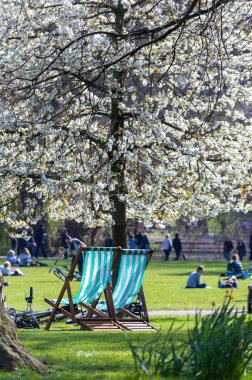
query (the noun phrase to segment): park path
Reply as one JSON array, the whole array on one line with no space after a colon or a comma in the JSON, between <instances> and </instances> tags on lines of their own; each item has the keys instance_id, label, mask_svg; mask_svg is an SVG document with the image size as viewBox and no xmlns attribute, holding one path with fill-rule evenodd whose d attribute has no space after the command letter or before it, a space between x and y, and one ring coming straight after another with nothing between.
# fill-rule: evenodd
<instances>
[{"instance_id":1,"label":"park path","mask_svg":"<svg viewBox=\"0 0 252 380\"><path fill-rule=\"evenodd\" d=\"M149 316L179 316L196 315L194 314L199 313L202 315L206 315L213 314L214 310L164 310L162 311L148 311ZM239 310L238 313L242 313L242 310Z\"/></svg>"}]
</instances>

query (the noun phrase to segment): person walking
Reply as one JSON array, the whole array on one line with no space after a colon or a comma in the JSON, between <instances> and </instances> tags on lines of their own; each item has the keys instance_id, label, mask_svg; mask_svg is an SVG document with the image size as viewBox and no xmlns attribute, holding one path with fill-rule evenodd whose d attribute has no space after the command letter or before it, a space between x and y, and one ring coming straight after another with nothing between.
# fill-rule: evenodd
<instances>
[{"instance_id":1,"label":"person walking","mask_svg":"<svg viewBox=\"0 0 252 380\"><path fill-rule=\"evenodd\" d=\"M129 244L128 242L129 249L136 249L136 243L135 239L131 234L129 238Z\"/></svg>"},{"instance_id":2,"label":"person walking","mask_svg":"<svg viewBox=\"0 0 252 380\"><path fill-rule=\"evenodd\" d=\"M17 245L17 241L15 237L11 237L10 240L10 250L14 251L15 253L16 251Z\"/></svg>"},{"instance_id":3,"label":"person walking","mask_svg":"<svg viewBox=\"0 0 252 380\"><path fill-rule=\"evenodd\" d=\"M39 251L41 248L42 253L44 258L48 257L47 256L44 245L44 238L46 234L45 233L44 225L42 224L40 224L39 228L37 230L35 235L35 239L36 245L37 245L35 255L37 259L39 256Z\"/></svg>"},{"instance_id":4,"label":"person walking","mask_svg":"<svg viewBox=\"0 0 252 380\"><path fill-rule=\"evenodd\" d=\"M249 260L252 260L252 234L251 232L249 239L249 245L250 253Z\"/></svg>"},{"instance_id":5,"label":"person walking","mask_svg":"<svg viewBox=\"0 0 252 380\"><path fill-rule=\"evenodd\" d=\"M228 236L227 235L224 241L223 249L223 253L224 257L227 261L230 261L231 259L232 251L234 248L231 238Z\"/></svg>"},{"instance_id":6,"label":"person walking","mask_svg":"<svg viewBox=\"0 0 252 380\"><path fill-rule=\"evenodd\" d=\"M36 256L35 255L36 242L35 241L33 230L30 226L29 228L28 226L27 231L28 240L26 240L25 247L26 248L28 248L29 252L30 252L32 257Z\"/></svg>"},{"instance_id":7,"label":"person walking","mask_svg":"<svg viewBox=\"0 0 252 380\"><path fill-rule=\"evenodd\" d=\"M166 237L163 239L162 244L162 249L165 255L165 260L169 260L169 256L172 249L172 244L171 240L167 234Z\"/></svg>"},{"instance_id":8,"label":"person walking","mask_svg":"<svg viewBox=\"0 0 252 380\"><path fill-rule=\"evenodd\" d=\"M69 238L65 240L70 247L70 248L72 255L72 261L71 263L72 265L74 261L79 249L81 245L84 246L86 246L83 242L76 238L71 238L69 235ZM83 268L83 263L84 255L82 251L79 258L77 264L79 273L82 274Z\"/></svg>"},{"instance_id":9,"label":"person walking","mask_svg":"<svg viewBox=\"0 0 252 380\"><path fill-rule=\"evenodd\" d=\"M104 246L107 247L113 247L113 241L111 235L108 233L106 236L104 243Z\"/></svg>"},{"instance_id":10,"label":"person walking","mask_svg":"<svg viewBox=\"0 0 252 380\"><path fill-rule=\"evenodd\" d=\"M143 236L141 232L142 231L138 231L136 235L135 236L136 247L137 249L141 249L142 247L142 242Z\"/></svg>"},{"instance_id":11,"label":"person walking","mask_svg":"<svg viewBox=\"0 0 252 380\"><path fill-rule=\"evenodd\" d=\"M69 246L67 242L67 241L70 237L69 235L66 227L64 227L61 234L61 244L63 248L61 254L62 256L63 254L65 259L67 259L68 258Z\"/></svg>"},{"instance_id":12,"label":"person walking","mask_svg":"<svg viewBox=\"0 0 252 380\"><path fill-rule=\"evenodd\" d=\"M141 249L148 249L150 248L150 244L147 234L144 234L142 238L141 245Z\"/></svg>"},{"instance_id":13,"label":"person walking","mask_svg":"<svg viewBox=\"0 0 252 380\"><path fill-rule=\"evenodd\" d=\"M23 236L22 233L23 235L23 229L21 228L17 230L19 235L17 239L17 254L20 255L23 250L26 246L26 241Z\"/></svg>"},{"instance_id":14,"label":"person walking","mask_svg":"<svg viewBox=\"0 0 252 380\"><path fill-rule=\"evenodd\" d=\"M176 258L173 260L179 260L180 255L182 250L182 244L178 233L176 233L174 238L172 242L172 245L174 250L176 254ZM183 254L183 258L186 260L185 254L184 256Z\"/></svg>"},{"instance_id":15,"label":"person walking","mask_svg":"<svg viewBox=\"0 0 252 380\"><path fill-rule=\"evenodd\" d=\"M246 247L244 241L240 238L239 237L237 244L236 251L238 252L241 262L243 259L243 258L246 254Z\"/></svg>"}]
</instances>

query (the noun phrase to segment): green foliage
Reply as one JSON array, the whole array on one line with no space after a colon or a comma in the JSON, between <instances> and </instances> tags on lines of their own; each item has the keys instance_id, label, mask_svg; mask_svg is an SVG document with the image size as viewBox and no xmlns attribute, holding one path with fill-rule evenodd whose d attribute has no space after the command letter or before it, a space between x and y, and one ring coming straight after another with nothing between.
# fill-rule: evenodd
<instances>
[{"instance_id":1,"label":"green foliage","mask_svg":"<svg viewBox=\"0 0 252 380\"><path fill-rule=\"evenodd\" d=\"M239 380L247 369L248 365L252 359L252 320L248 319L244 311L240 314L230 306L230 300L219 309L214 312L214 313L203 318L197 313L195 317L195 325L192 331L188 330L189 352L189 365L196 379L209 380L215 379L222 380Z\"/></svg>"},{"instance_id":2,"label":"green foliage","mask_svg":"<svg viewBox=\"0 0 252 380\"><path fill-rule=\"evenodd\" d=\"M48 365L50 373L45 380L81 380L89 379L100 380L130 380L134 361L131 352L131 348L127 345L124 332L117 332L53 331L44 331L43 327L39 330L18 330L19 336L26 349ZM198 262L188 261L172 261L166 262L153 259L147 269L144 282L144 290L149 310L179 310L211 309L213 299L217 306L222 304L224 289L217 289L218 274L222 272L226 264L222 262L203 262L206 268L204 279L213 289L184 289L180 287L185 284L188 274L197 266ZM34 301L33 306L35 310L45 310L49 306L43 301L45 297L56 298L62 287L62 282L51 273L48 273L50 267L26 267L21 269L26 276L21 277L17 276L5 278L10 284L5 290L8 306L22 311L27 307L24 298L24 292L28 292L31 285L34 289ZM167 316L158 317L151 316L151 324L158 328L162 328L159 334L160 338L158 353L165 340L167 344L164 352L169 352L171 365L174 373L166 376L169 380L179 378L175 373L181 362L179 357L178 365L171 362L179 355L183 358L184 368L188 360L188 331L195 327L195 317ZM156 333L146 332L129 332L131 344L137 347L146 345L150 348L150 336L153 340ZM240 308L246 306L249 280L239 280L240 288L235 290L235 298L234 303ZM0 371L0 380L13 380L20 376L24 380L43 379L43 377L24 370L17 374L8 373ZM143 371L133 379L142 380L150 377ZM80 283L74 280L71 284L74 295ZM174 345L169 344L166 331L170 332ZM187 380L192 378L191 374L187 376L182 368L182 378ZM165 375L158 374L151 377L156 380L163 379ZM59 265L70 264L70 260L60 260ZM164 369L168 374L169 361L167 359ZM165 354L159 358L159 362L165 361ZM184 346L185 349L185 357L180 355ZM53 260L43 261L52 266ZM252 380L251 372L245 380ZM52 327L60 327L60 321ZM173 354L172 349L176 350L180 348ZM171 331L170 324L174 324ZM214 380L220 380L216 376Z\"/></svg>"},{"instance_id":3,"label":"green foliage","mask_svg":"<svg viewBox=\"0 0 252 380\"><path fill-rule=\"evenodd\" d=\"M151 376L159 376L163 378L169 378L170 375L186 376L186 378L204 380L239 380L245 374L252 359L252 320L248 318L244 311L240 313L230 306L230 296L227 296L228 301L210 315L203 317L200 312L195 314L194 328L187 328L187 338L182 340L178 338L178 333L173 331L173 324L169 329L166 335L162 335L159 331L154 338L140 346L134 346L131 342L130 346L134 361L136 372Z\"/></svg>"},{"instance_id":4,"label":"green foliage","mask_svg":"<svg viewBox=\"0 0 252 380\"><path fill-rule=\"evenodd\" d=\"M155 335L153 339L144 344L139 347L131 343L129 339L129 344L131 349L134 361L135 367L138 372L142 372L147 375L151 376L155 376L159 375L165 378L171 375L176 375L180 373L184 365L185 351L185 347L181 346L178 346L174 338L173 328L174 324L172 323L166 334L162 335L160 331Z\"/></svg>"},{"instance_id":5,"label":"green foliage","mask_svg":"<svg viewBox=\"0 0 252 380\"><path fill-rule=\"evenodd\" d=\"M252 211L245 214L241 212L230 211L226 213L220 214L213 218L209 218L207 222L208 224L208 229L209 233L218 234L224 237L225 235L236 236L238 235L242 237L247 236L244 232L241 227L243 221L249 222L250 226L252 222Z\"/></svg>"}]
</instances>

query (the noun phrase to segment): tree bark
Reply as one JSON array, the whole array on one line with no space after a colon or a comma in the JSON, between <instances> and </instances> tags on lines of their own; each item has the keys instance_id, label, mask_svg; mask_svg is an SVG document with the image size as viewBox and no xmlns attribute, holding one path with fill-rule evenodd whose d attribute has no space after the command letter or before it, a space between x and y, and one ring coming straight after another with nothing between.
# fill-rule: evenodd
<instances>
[{"instance_id":1,"label":"tree bark","mask_svg":"<svg viewBox=\"0 0 252 380\"><path fill-rule=\"evenodd\" d=\"M16 327L14 323L8 314L6 309L2 301L3 299L3 290L2 277L0 274L0 370L10 371L14 371L20 368L25 368L30 369L42 375L48 374L48 372L45 365L37 359L25 351L24 347L18 338Z\"/></svg>"},{"instance_id":2,"label":"tree bark","mask_svg":"<svg viewBox=\"0 0 252 380\"><path fill-rule=\"evenodd\" d=\"M114 224L112 227L113 246L120 246L123 248L127 248L127 229L126 210L126 206L125 202L120 202L116 196L114 199L114 207L113 218ZM114 288L116 284L119 271L120 261L120 256L118 256L114 264L114 266L112 276L112 287Z\"/></svg>"},{"instance_id":3,"label":"tree bark","mask_svg":"<svg viewBox=\"0 0 252 380\"><path fill-rule=\"evenodd\" d=\"M112 151L109 155L109 158L112 163L111 166L111 171L116 181L116 189L110 193L110 197L113 211L112 216L113 221L112 230L113 246L120 246L123 248L127 248L127 226L126 203L123 199L127 192L127 188L125 180L125 153L120 151L121 142L122 142L124 134L124 121L123 114L118 104L123 101L123 94L126 76L125 70L117 67L114 71L114 79L117 84L114 95L111 99L111 133L115 139L114 142ZM118 6L115 12L115 26L117 33L123 33L124 19L125 10L120 2L118 2ZM113 268L112 279L112 287L114 288L116 284L119 270L120 261L120 257L118 256ZM116 51L118 48L118 40L115 38L114 45ZM114 157L118 157L115 161Z\"/></svg>"}]
</instances>

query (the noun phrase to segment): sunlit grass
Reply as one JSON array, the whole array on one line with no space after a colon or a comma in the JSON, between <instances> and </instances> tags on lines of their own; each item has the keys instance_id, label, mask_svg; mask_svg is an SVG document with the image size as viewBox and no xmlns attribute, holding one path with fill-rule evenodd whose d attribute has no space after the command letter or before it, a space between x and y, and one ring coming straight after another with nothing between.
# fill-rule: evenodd
<instances>
[{"instance_id":1,"label":"sunlit grass","mask_svg":"<svg viewBox=\"0 0 252 380\"><path fill-rule=\"evenodd\" d=\"M154 333L146 332L125 333L121 332L99 332L67 331L63 332L53 331L46 331L42 330L19 330L19 336L26 348L40 359L46 362L51 372L45 379L106 379L133 379L133 362L126 335L136 343L144 342ZM212 302L217 306L222 304L225 290L217 288L218 275L225 270L226 262L205 262L205 273L203 279L213 289L200 289L194 290L184 289L187 277L197 266L199 262L191 261L166 261L153 260L147 269L144 281L144 288L149 310L181 310L212 309ZM26 303L24 299L24 292L29 292L29 287L34 286L34 300L33 307L37 310L44 310L49 306L43 301L44 297L56 298L63 283L52 274L48 272L50 267L34 267L32 268L23 268L24 277L5 277L11 283L5 290L8 306L21 310L26 309ZM240 288L235 291L235 299L232 304L239 309L246 307L248 287L250 280L239 280ZM21 378L26 380L42 378L36 374L22 370L15 374L0 372L0 380ZM168 329L174 319L172 316L151 317L151 323L164 332ZM179 316L175 318L175 327L182 326L177 333L184 335L188 324L193 327L194 317ZM73 293L77 290L79 283L72 281ZM246 379L252 380L248 375Z\"/></svg>"},{"instance_id":2,"label":"sunlit grass","mask_svg":"<svg viewBox=\"0 0 252 380\"><path fill-rule=\"evenodd\" d=\"M211 309L213 303L217 306L221 306L225 289L219 289L217 286L219 274L226 270L226 262L202 262L205 266L205 271L203 279L212 289L184 289L188 275L195 269L199 263L195 261L162 261L153 259L145 272L144 289L148 307L149 310L178 310ZM26 276L20 277L6 277L6 280L10 282L10 286L5 288L5 292L8 305L16 308L20 310L25 308L26 304L24 300L24 291L28 292L31 285L34 289L34 308L39 311L48 307L43 301L45 297L56 298L62 286L62 282L52 273L48 273L50 267L32 267L30 268L21 268ZM247 302L248 286L252 281L248 279L246 280L239 280L239 289L234 290L234 304L240 309L244 307L247 308ZM75 281L72 282L73 294L78 290L79 283ZM65 259L61 263L66 264Z\"/></svg>"}]
</instances>

